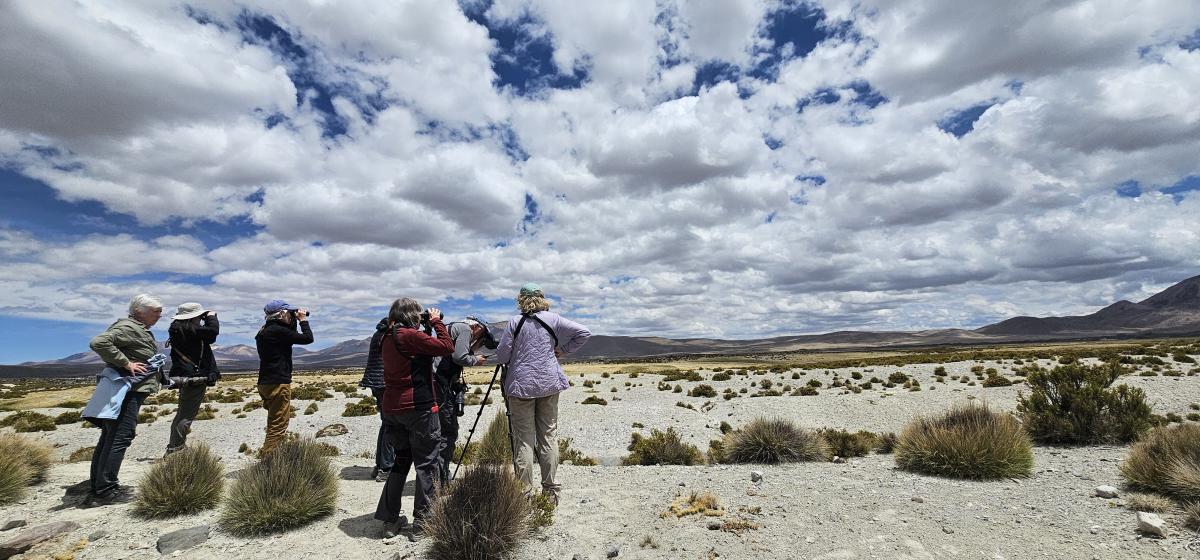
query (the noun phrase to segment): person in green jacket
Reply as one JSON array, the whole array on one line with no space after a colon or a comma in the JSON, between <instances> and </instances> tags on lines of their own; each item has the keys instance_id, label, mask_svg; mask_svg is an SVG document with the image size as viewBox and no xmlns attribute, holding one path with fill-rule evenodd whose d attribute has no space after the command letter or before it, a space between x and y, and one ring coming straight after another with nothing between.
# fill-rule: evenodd
<instances>
[{"instance_id":1,"label":"person in green jacket","mask_svg":"<svg viewBox=\"0 0 1200 560\"><path fill-rule=\"evenodd\" d=\"M83 505L90 506L127 502L133 499L133 489L118 483L118 474L126 452L135 435L138 413L147 396L159 390L158 375L150 375L133 385L125 395L117 418L98 420L101 435L93 453L90 476L90 492ZM146 361L158 352L158 345L150 329L162 316L162 302L147 294L139 294L130 301L127 317L117 320L103 332L92 339L90 345L108 367L128 376L141 376L149 373Z\"/></svg>"}]
</instances>

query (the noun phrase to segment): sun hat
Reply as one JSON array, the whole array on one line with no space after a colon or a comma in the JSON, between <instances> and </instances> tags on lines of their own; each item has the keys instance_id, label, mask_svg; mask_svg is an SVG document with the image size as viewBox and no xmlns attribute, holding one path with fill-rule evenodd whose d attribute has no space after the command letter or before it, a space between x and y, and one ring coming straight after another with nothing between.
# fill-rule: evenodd
<instances>
[{"instance_id":1,"label":"sun hat","mask_svg":"<svg viewBox=\"0 0 1200 560\"><path fill-rule=\"evenodd\" d=\"M178 306L176 314L171 318L174 320L185 320L195 318L209 311L205 309L199 303L189 302Z\"/></svg>"},{"instance_id":2,"label":"sun hat","mask_svg":"<svg viewBox=\"0 0 1200 560\"><path fill-rule=\"evenodd\" d=\"M291 305L285 301L280 299L273 299L264 306L264 312L267 314L273 314L283 310L292 311L299 309Z\"/></svg>"},{"instance_id":3,"label":"sun hat","mask_svg":"<svg viewBox=\"0 0 1200 560\"><path fill-rule=\"evenodd\" d=\"M520 296L527 296L544 295L542 288L536 283L531 282L523 285L520 290Z\"/></svg>"},{"instance_id":4,"label":"sun hat","mask_svg":"<svg viewBox=\"0 0 1200 560\"><path fill-rule=\"evenodd\" d=\"M478 324L482 327L481 340L484 346L489 349L495 349L498 345L498 341L492 328L487 322L477 316L468 316L465 318Z\"/></svg>"}]
</instances>

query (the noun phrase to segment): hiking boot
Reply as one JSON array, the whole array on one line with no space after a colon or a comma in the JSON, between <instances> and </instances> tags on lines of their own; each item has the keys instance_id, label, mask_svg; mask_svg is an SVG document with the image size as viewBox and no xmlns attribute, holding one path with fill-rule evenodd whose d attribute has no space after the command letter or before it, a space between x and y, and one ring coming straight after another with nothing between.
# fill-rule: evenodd
<instances>
[{"instance_id":1,"label":"hiking boot","mask_svg":"<svg viewBox=\"0 0 1200 560\"><path fill-rule=\"evenodd\" d=\"M376 469L376 470L373 476L375 481L382 483L386 482L390 475L390 471L380 469Z\"/></svg>"},{"instance_id":2,"label":"hiking boot","mask_svg":"<svg viewBox=\"0 0 1200 560\"><path fill-rule=\"evenodd\" d=\"M417 542L423 539L427 536L423 526L419 521L414 523L409 527L408 538L410 542Z\"/></svg>"},{"instance_id":3,"label":"hiking boot","mask_svg":"<svg viewBox=\"0 0 1200 560\"><path fill-rule=\"evenodd\" d=\"M82 503L82 507L88 508L127 503L132 502L135 496L131 490L119 488L118 489L102 495L89 494Z\"/></svg>"},{"instance_id":4,"label":"hiking boot","mask_svg":"<svg viewBox=\"0 0 1200 560\"><path fill-rule=\"evenodd\" d=\"M559 495L560 491L556 489L551 489L547 488L542 490L542 494L553 507L557 507L559 503Z\"/></svg>"},{"instance_id":5,"label":"hiking boot","mask_svg":"<svg viewBox=\"0 0 1200 560\"><path fill-rule=\"evenodd\" d=\"M384 522L384 538L391 538L395 537L408 527L408 518L401 514L396 522Z\"/></svg>"}]
</instances>

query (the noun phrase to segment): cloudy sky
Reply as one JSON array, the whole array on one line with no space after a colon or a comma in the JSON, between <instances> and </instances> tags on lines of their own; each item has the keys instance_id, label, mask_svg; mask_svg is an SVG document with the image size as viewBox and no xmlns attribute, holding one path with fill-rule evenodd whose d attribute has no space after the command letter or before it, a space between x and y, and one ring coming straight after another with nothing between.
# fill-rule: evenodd
<instances>
[{"instance_id":1,"label":"cloudy sky","mask_svg":"<svg viewBox=\"0 0 1200 560\"><path fill-rule=\"evenodd\" d=\"M0 5L0 363L56 358L86 349L86 340L123 313L130 295L147 290L170 307L193 300L222 312L225 344L249 342L266 300L276 296L313 308L318 346L366 336L391 299L409 295L458 317L472 311L503 319L520 283L539 281L564 312L602 334L743 337L853 329L973 328L1016 314L1079 314L1123 298L1138 300L1200 271L1200 5L1192 0L963 2L959 0L688 1L420 0L332 3L319 0L78 1L14 0Z\"/></svg>"}]
</instances>

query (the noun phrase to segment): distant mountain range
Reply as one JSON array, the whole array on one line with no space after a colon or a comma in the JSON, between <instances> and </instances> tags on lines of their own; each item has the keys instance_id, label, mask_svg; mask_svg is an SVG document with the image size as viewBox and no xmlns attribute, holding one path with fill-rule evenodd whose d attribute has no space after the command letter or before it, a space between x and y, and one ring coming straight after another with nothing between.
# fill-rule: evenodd
<instances>
[{"instance_id":1,"label":"distant mountain range","mask_svg":"<svg viewBox=\"0 0 1200 560\"><path fill-rule=\"evenodd\" d=\"M805 350L824 350L978 344L1058 340L1200 335L1200 275L1183 281L1140 302L1119 301L1089 315L1061 317L1016 317L973 330L945 329L910 332L841 331L817 335L785 336L753 340L727 340L702 338L680 339L595 335L572 359L629 358L671 355L776 353ZM370 338L345 342L317 351L296 347L293 354L296 368L307 370L364 366ZM59 360L26 363L14 366L0 366L0 377L33 377L81 375L95 371L100 359L91 351L75 354ZM235 345L212 349L224 371L242 371L257 369L257 352L253 346Z\"/></svg>"}]
</instances>

